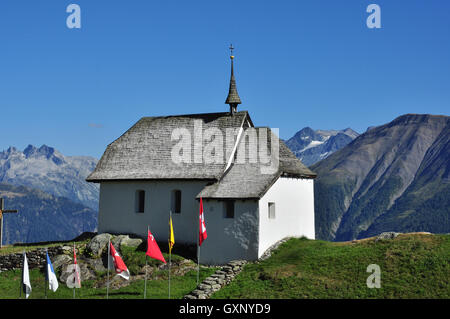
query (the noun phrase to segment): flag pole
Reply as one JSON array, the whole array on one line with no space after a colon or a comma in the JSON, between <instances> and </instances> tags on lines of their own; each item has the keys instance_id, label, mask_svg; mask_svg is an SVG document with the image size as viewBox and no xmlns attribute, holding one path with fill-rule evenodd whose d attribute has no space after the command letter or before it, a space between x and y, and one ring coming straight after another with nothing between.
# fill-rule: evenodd
<instances>
[{"instance_id":1,"label":"flag pole","mask_svg":"<svg viewBox=\"0 0 450 319\"><path fill-rule=\"evenodd\" d=\"M171 271L171 252L169 252L169 300L171 297L171 291L170 289L171 285L170 281L171 273L170 275Z\"/></svg>"},{"instance_id":2,"label":"flag pole","mask_svg":"<svg viewBox=\"0 0 450 319\"><path fill-rule=\"evenodd\" d=\"M24 260L25 253L25 249L23 252L24 257L23 255L23 260L22 275L22 280L20 282L19 297L20 300L21 298L22 291L23 287L24 273L24 264L25 258Z\"/></svg>"},{"instance_id":3,"label":"flag pole","mask_svg":"<svg viewBox=\"0 0 450 319\"><path fill-rule=\"evenodd\" d=\"M197 287L199 283L199 268L200 252L200 244L198 247L197 265Z\"/></svg>"},{"instance_id":4,"label":"flag pole","mask_svg":"<svg viewBox=\"0 0 450 319\"><path fill-rule=\"evenodd\" d=\"M49 278L48 269L48 263L47 258L48 254L48 250L46 247L46 278L44 287L45 289L45 299L47 299L47 287Z\"/></svg>"},{"instance_id":5,"label":"flag pole","mask_svg":"<svg viewBox=\"0 0 450 319\"><path fill-rule=\"evenodd\" d=\"M146 268L145 274L145 278L144 293L144 299L146 299L147 283L147 270L148 272L147 267L148 269L147 264L148 266L147 259L147 255L145 255L145 270Z\"/></svg>"},{"instance_id":6,"label":"flag pole","mask_svg":"<svg viewBox=\"0 0 450 319\"><path fill-rule=\"evenodd\" d=\"M147 264L147 254L145 254L145 276L144 293L144 299L146 299L147 282L147 273L148 269ZM147 227L147 238L148 238L149 228L149 224ZM148 242L148 239L147 240L147 248L149 244Z\"/></svg>"},{"instance_id":7,"label":"flag pole","mask_svg":"<svg viewBox=\"0 0 450 319\"><path fill-rule=\"evenodd\" d=\"M172 213L170 209L169 214L169 272L168 276L169 282L169 291L168 289L169 298L170 300L171 294L171 280L170 282L171 276L171 242L170 244L171 236L171 224L170 226L171 220L171 215Z\"/></svg>"},{"instance_id":8,"label":"flag pole","mask_svg":"<svg viewBox=\"0 0 450 319\"><path fill-rule=\"evenodd\" d=\"M74 264L74 271L76 275L76 278L75 276L74 281L78 280L77 279L78 274L77 272L77 268L76 270L77 263ZM75 241L74 243L73 249L74 251L74 259L76 255L76 250ZM75 299L75 284L74 282L73 291L73 299ZM73 261L75 262L75 260Z\"/></svg>"},{"instance_id":9,"label":"flag pole","mask_svg":"<svg viewBox=\"0 0 450 319\"><path fill-rule=\"evenodd\" d=\"M197 236L197 287L199 284L199 268L200 250L200 246L199 242L200 238L200 226L201 228L200 221L200 216L198 216L197 221L198 219Z\"/></svg>"},{"instance_id":10,"label":"flag pole","mask_svg":"<svg viewBox=\"0 0 450 319\"><path fill-rule=\"evenodd\" d=\"M106 298L109 299L109 277L110 261L110 239L109 237L108 246L108 254L107 258L108 260L107 277L107 291Z\"/></svg>"}]
</instances>

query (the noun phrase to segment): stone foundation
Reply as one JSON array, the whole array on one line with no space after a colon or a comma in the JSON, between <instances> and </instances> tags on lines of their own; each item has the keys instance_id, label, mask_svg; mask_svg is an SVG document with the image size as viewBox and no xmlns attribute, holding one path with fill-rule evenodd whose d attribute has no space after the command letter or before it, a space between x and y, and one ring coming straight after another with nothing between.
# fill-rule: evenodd
<instances>
[{"instance_id":1,"label":"stone foundation","mask_svg":"<svg viewBox=\"0 0 450 319\"><path fill-rule=\"evenodd\" d=\"M217 271L213 274L201 282L196 289L184 297L184 299L206 299L210 297L213 293L219 290L224 286L227 285L241 272L247 261L243 260L230 261L227 265L221 267L221 269Z\"/></svg>"},{"instance_id":2,"label":"stone foundation","mask_svg":"<svg viewBox=\"0 0 450 319\"><path fill-rule=\"evenodd\" d=\"M22 269L23 265L23 252L21 253L17 253L5 255L0 255L0 271L5 271L17 269ZM46 248L36 248L38 249L26 252L27 259L28 263L30 269L35 268L42 268L46 266ZM51 258L64 252L63 247L59 246L53 247L48 247L48 253Z\"/></svg>"}]
</instances>

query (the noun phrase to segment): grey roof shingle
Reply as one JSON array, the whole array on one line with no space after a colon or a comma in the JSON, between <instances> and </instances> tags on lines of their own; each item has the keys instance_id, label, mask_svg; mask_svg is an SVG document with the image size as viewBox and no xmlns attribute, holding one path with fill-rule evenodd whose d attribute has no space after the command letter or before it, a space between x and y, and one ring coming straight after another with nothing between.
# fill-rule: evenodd
<instances>
[{"instance_id":1,"label":"grey roof shingle","mask_svg":"<svg viewBox=\"0 0 450 319\"><path fill-rule=\"evenodd\" d=\"M241 127L246 119L251 120L246 111L236 112L232 117L228 112L155 117L143 117L125 133L108 146L93 172L87 177L86 181L95 182L110 180L148 179L218 179L223 172L224 162L217 164L194 163L194 148L191 141L183 145L184 149L191 149L191 163L175 163L172 159L172 149L178 142L177 140L171 141L172 133L175 129L184 128L190 132L192 140L194 136L194 120L201 121L203 131L214 127L222 130Z\"/></svg>"},{"instance_id":2,"label":"grey roof shingle","mask_svg":"<svg viewBox=\"0 0 450 319\"><path fill-rule=\"evenodd\" d=\"M175 129L184 128L194 137L194 125L201 123L203 132L209 129L217 129L223 132L223 140L226 140L225 132L227 128L238 130L241 126L247 133L253 125L247 111L240 111L232 115L228 112L142 118L125 133L108 146L93 172L85 180L92 182L98 182L112 180L184 179L210 179L214 183L206 187L198 196L206 198L259 198L281 174L287 174L295 177L308 178L315 178L315 174L302 164L280 139L275 136L279 141L279 154L280 164L277 170L268 174L261 173L262 164L252 161L247 151L243 164L236 158L224 174L225 168L234 143L229 143L223 151L223 160L216 163L194 163L194 151L192 139L182 144L184 149L191 149L191 161L187 163L177 163L172 160L172 150L176 144L180 145L181 140L172 140L172 133ZM246 139L245 147L256 147L256 140ZM266 144L270 151L270 138Z\"/></svg>"},{"instance_id":3,"label":"grey roof shingle","mask_svg":"<svg viewBox=\"0 0 450 319\"><path fill-rule=\"evenodd\" d=\"M279 138L269 128L268 131L267 136L271 135L271 139L267 138L267 150L269 155L271 148L271 141L277 139L279 144L279 152L278 156L273 158L275 161L264 164L259 161L259 163L252 163L250 157L248 149L257 149L258 146L253 144L260 144L259 135L257 140L245 139L245 161L240 161L236 157L232 165L218 181L205 187L196 197L224 199L253 198L257 199L262 197L274 182L282 175L300 178L315 178L316 174L303 165ZM280 163L267 171L269 165L275 163L277 157ZM265 128L256 128L257 131ZM240 143L244 143L243 138ZM262 169L266 166L266 170ZM243 150L241 148L238 152Z\"/></svg>"}]
</instances>

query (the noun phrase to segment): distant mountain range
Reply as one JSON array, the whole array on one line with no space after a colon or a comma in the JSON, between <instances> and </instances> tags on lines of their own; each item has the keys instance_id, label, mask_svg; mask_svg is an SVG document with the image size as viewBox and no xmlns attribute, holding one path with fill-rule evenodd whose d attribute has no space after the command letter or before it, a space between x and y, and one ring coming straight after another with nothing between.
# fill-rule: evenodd
<instances>
[{"instance_id":1,"label":"distant mountain range","mask_svg":"<svg viewBox=\"0 0 450 319\"><path fill-rule=\"evenodd\" d=\"M4 183L19 186L24 186L40 190L58 197L65 197L75 202L80 203L93 209L98 210L99 187L98 184L85 182L85 178L95 167L97 159L85 156L65 156L53 148L45 145L38 148L29 144L23 152L13 147L9 147L6 151L0 152L0 183Z\"/></svg>"},{"instance_id":2,"label":"distant mountain range","mask_svg":"<svg viewBox=\"0 0 450 319\"><path fill-rule=\"evenodd\" d=\"M321 239L342 241L372 236L383 231L409 232L414 231L426 231L436 233L450 233L450 116L408 114L399 117L388 124L372 127L345 146L311 167L318 175L315 184L316 236Z\"/></svg>"},{"instance_id":3,"label":"distant mountain range","mask_svg":"<svg viewBox=\"0 0 450 319\"><path fill-rule=\"evenodd\" d=\"M316 130L306 127L285 142L297 156L317 174L314 187L315 201L316 238L326 240L348 240L376 235L384 231L408 232L417 231L427 231L437 233L450 233L450 116L406 114L385 125L373 126L361 135L351 129L339 130ZM88 183L84 179L94 169L97 162L96 158L81 156L65 156L53 148L45 145L38 148L30 145L22 151L12 147L0 153L0 197L5 198L5 209L19 209L20 214L5 214L4 243L45 241L70 239L85 231L96 231L99 189L98 184Z\"/></svg>"},{"instance_id":4,"label":"distant mountain range","mask_svg":"<svg viewBox=\"0 0 450 319\"><path fill-rule=\"evenodd\" d=\"M314 130L309 127L305 127L299 131L291 138L284 142L290 149L306 166L310 166L317 162L326 158L336 151L345 146L358 136L360 134L349 128L342 130Z\"/></svg>"},{"instance_id":5,"label":"distant mountain range","mask_svg":"<svg viewBox=\"0 0 450 319\"><path fill-rule=\"evenodd\" d=\"M5 209L17 209L19 213L8 213L4 214L4 225L3 244L8 244L21 242L28 243L48 241L69 240L77 236L86 231L92 232L97 230L97 211L63 197L59 197L43 192L43 191L22 186L14 186L0 183L0 197L4 198L5 204Z\"/></svg>"},{"instance_id":6,"label":"distant mountain range","mask_svg":"<svg viewBox=\"0 0 450 319\"><path fill-rule=\"evenodd\" d=\"M6 151L0 152L0 197L5 198L5 209L18 209L20 214L5 214L3 243L27 242L28 243L55 240L67 240L75 237L84 231L94 231L97 226L97 217L99 193L99 185L86 182L85 178L95 167L97 159L85 156L65 156L53 148L46 145L39 147L29 145L22 151L10 146Z\"/></svg>"}]
</instances>

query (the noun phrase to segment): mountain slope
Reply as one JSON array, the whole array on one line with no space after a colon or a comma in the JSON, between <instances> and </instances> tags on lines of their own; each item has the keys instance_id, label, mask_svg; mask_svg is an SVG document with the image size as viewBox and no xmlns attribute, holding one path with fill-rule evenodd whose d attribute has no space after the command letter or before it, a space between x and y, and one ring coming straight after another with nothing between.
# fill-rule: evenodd
<instances>
[{"instance_id":1,"label":"mountain slope","mask_svg":"<svg viewBox=\"0 0 450 319\"><path fill-rule=\"evenodd\" d=\"M412 231L419 228L424 229L431 229L435 232L440 233L446 233L450 231L450 124L448 124L433 144L428 150L419 168L413 181L403 194L386 213L377 218L369 228L365 232L361 233L361 237L372 236L388 228L393 231Z\"/></svg>"},{"instance_id":2,"label":"mountain slope","mask_svg":"<svg viewBox=\"0 0 450 319\"><path fill-rule=\"evenodd\" d=\"M445 133L448 128L450 118L446 116L408 114L399 117L390 123L370 129L343 148L311 167L318 175L315 184L316 229L317 236L322 239L335 240L348 240L361 237L376 232L392 230L392 221L381 227L374 225L373 231L366 232L377 219L377 223L383 224L383 219L395 203L399 204L405 201L400 213L404 213L404 209L423 200L425 192L414 192L414 185L426 187L429 198L442 196L442 189L428 186L430 181L441 184L441 178L445 178L445 167L448 167L449 157L443 157L448 150L448 134ZM399 227L397 231L437 231L442 229L438 220L434 220L432 214L437 210L433 210L426 218L428 223L415 224L406 229ZM430 167L434 167L434 171L439 172L444 169L444 173L432 175ZM415 198L404 199L400 197L409 195ZM448 215L448 207L443 213ZM410 187L411 191L406 191Z\"/></svg>"},{"instance_id":3,"label":"mountain slope","mask_svg":"<svg viewBox=\"0 0 450 319\"><path fill-rule=\"evenodd\" d=\"M294 135L293 137L286 141L286 144L297 157L307 166L309 166L325 158L346 145L359 135L358 133L349 128L340 131L334 130L314 130L308 127L305 127Z\"/></svg>"},{"instance_id":4,"label":"mountain slope","mask_svg":"<svg viewBox=\"0 0 450 319\"><path fill-rule=\"evenodd\" d=\"M14 186L0 183L0 197L3 197L5 201L5 209L19 209L19 214L8 213L4 215L4 225L3 244L7 244L19 242L29 243L46 241L67 240L71 239L86 231L94 231L97 227L97 212L92 209L70 200L66 198L53 196L42 191L22 186Z\"/></svg>"},{"instance_id":5,"label":"mountain slope","mask_svg":"<svg viewBox=\"0 0 450 319\"><path fill-rule=\"evenodd\" d=\"M22 152L13 147L7 148L9 149L0 153L0 182L20 186L18 185L39 189L56 196L67 198L96 210L98 209L99 188L97 184L85 182L85 178L94 169L97 162L95 158L84 156L65 156L53 148L45 145L43 145L39 148L30 145Z\"/></svg>"}]
</instances>

